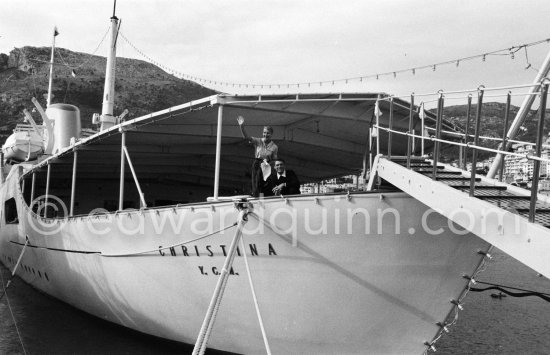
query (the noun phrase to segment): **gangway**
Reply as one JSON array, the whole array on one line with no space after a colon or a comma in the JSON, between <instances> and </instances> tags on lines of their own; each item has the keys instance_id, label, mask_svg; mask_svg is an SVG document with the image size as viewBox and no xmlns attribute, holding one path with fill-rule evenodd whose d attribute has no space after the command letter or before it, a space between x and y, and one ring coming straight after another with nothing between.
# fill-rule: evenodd
<instances>
[{"instance_id":1,"label":"gangway","mask_svg":"<svg viewBox=\"0 0 550 355\"><path fill-rule=\"evenodd\" d=\"M462 142L452 142L441 138L441 126L443 106L443 96L440 92L437 116L437 126L432 130L436 133L431 136L415 135L412 122L414 113L411 103L411 114L409 130L403 133L392 128L392 113L387 127L382 127L377 118L377 124L373 127L378 130L376 137L380 137L380 131L386 131L389 143L393 134L400 134L409 136L409 149L413 139L429 139L434 145L430 160L424 152L419 156L413 156L411 148L407 156L392 156L390 144L385 155L377 154L372 163L368 189L384 191L394 189L403 191L449 219L449 227L457 236L471 232L543 275L550 278L550 198L538 193L539 170L541 162L549 164L550 160L541 157L541 151L548 85L547 81L540 85L541 104L539 109L538 132L535 154L520 156L533 161L534 167L531 191L503 182L502 171L498 179L481 176L476 172L478 150L485 150L501 154L520 155L503 149L511 138L505 134L499 150L483 147L479 144L479 136L483 94L484 88L479 89L474 141L469 143L468 126ZM439 144L456 144L462 149L470 149L472 153L471 170L467 170L466 160L460 164L463 169L439 162ZM503 126L506 132L507 121ZM508 99L507 112L510 108ZM466 156L467 150L461 155Z\"/></svg>"},{"instance_id":2,"label":"gangway","mask_svg":"<svg viewBox=\"0 0 550 355\"><path fill-rule=\"evenodd\" d=\"M455 226L451 227L459 234L466 230L475 234L546 277L550 277L550 264L548 260L550 253L550 201L540 195L536 202L535 222L529 222L530 191L483 177L475 177L474 196L470 196L470 173L442 164L437 164L437 175L435 181L431 176L433 172L433 161L425 160L416 160L409 170L404 163L406 159L389 158L379 155L372 166L379 178L413 197L446 217L461 228Z\"/></svg>"}]
</instances>

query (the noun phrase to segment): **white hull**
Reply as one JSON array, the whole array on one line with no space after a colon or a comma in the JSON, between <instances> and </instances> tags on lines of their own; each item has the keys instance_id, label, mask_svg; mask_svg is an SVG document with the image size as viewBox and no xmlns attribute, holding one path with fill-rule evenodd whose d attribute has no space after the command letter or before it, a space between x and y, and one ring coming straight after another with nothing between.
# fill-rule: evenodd
<instances>
[{"instance_id":1,"label":"white hull","mask_svg":"<svg viewBox=\"0 0 550 355\"><path fill-rule=\"evenodd\" d=\"M459 235L451 232L446 219L435 213L429 213L426 229L421 226L427 207L403 193L380 194L367 193L354 195L304 196L287 199L252 200L252 212L244 230L245 249L235 260L208 347L247 354L264 352L264 346L254 307L242 254L246 252L271 349L274 354L308 354L421 353L440 330L436 322L443 322L454 307L450 300L459 298L469 283L462 275L473 275L482 260L479 250L487 250L488 244L471 234ZM25 251L17 275L38 289L98 317L153 335L187 343L194 343L210 301L217 279L236 228L234 227L173 249L158 249L188 241L234 224L238 213L231 202L138 211L98 216L47 220L36 216L24 203L17 184L18 172L15 168L1 190L3 201L15 196L20 222L6 225L5 217L1 218L0 241L1 262L13 270L27 235L32 246ZM148 250L152 252L139 255L111 257L107 254L130 254ZM443 228L443 234L431 235L428 231ZM397 214L399 219L397 231L395 223Z\"/></svg>"}]
</instances>

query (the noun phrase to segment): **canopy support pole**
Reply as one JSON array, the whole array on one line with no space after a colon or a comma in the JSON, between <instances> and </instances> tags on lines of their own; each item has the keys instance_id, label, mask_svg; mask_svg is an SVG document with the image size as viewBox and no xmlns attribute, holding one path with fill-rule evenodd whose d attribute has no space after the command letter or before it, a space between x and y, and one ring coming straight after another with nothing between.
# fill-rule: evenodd
<instances>
[{"instance_id":1,"label":"canopy support pole","mask_svg":"<svg viewBox=\"0 0 550 355\"><path fill-rule=\"evenodd\" d=\"M0 152L0 182L3 183L5 182L5 175L4 168L5 164L4 159L4 154L1 150Z\"/></svg>"},{"instance_id":2,"label":"canopy support pole","mask_svg":"<svg viewBox=\"0 0 550 355\"><path fill-rule=\"evenodd\" d=\"M373 155L372 153L373 129L372 127L369 127L369 150L368 148L369 154L369 165L368 167L369 175L372 170ZM366 178L366 173L365 176Z\"/></svg>"},{"instance_id":3,"label":"canopy support pole","mask_svg":"<svg viewBox=\"0 0 550 355\"><path fill-rule=\"evenodd\" d=\"M69 216L72 217L74 213L75 190L76 182L77 161L78 152L76 149L74 152L73 164L72 179L71 188L71 192L70 211Z\"/></svg>"},{"instance_id":4,"label":"canopy support pole","mask_svg":"<svg viewBox=\"0 0 550 355\"><path fill-rule=\"evenodd\" d=\"M125 165L125 155L124 150L126 143L126 132L122 130L121 137L121 149L120 170L120 174L119 195L119 205L118 210L121 211L123 210L124 194L124 187Z\"/></svg>"},{"instance_id":5,"label":"canopy support pole","mask_svg":"<svg viewBox=\"0 0 550 355\"><path fill-rule=\"evenodd\" d=\"M48 163L47 172L46 187L45 196L44 213L44 217L47 218L48 199L49 197L50 178L51 172L51 164Z\"/></svg>"},{"instance_id":6,"label":"canopy support pole","mask_svg":"<svg viewBox=\"0 0 550 355\"><path fill-rule=\"evenodd\" d=\"M142 207L147 207L147 205L145 201L144 194L141 189L139 182L132 163L127 149L126 146L123 146L123 150L125 154L132 174L137 188L139 193L140 198L142 205Z\"/></svg>"},{"instance_id":7,"label":"canopy support pole","mask_svg":"<svg viewBox=\"0 0 550 355\"><path fill-rule=\"evenodd\" d=\"M375 115L376 117L376 155L379 155L380 153L380 116L381 112L379 108L379 101L381 100L381 96L379 94L376 103Z\"/></svg>"},{"instance_id":8,"label":"canopy support pole","mask_svg":"<svg viewBox=\"0 0 550 355\"><path fill-rule=\"evenodd\" d=\"M221 150L221 138L222 132L223 110L223 105L219 105L218 110L217 134L216 147L215 171L214 184L214 200L218 200L219 192L219 180L220 172Z\"/></svg>"},{"instance_id":9,"label":"canopy support pole","mask_svg":"<svg viewBox=\"0 0 550 355\"><path fill-rule=\"evenodd\" d=\"M33 171L32 176L31 192L29 204L31 206L33 205L33 201L35 193L35 184L36 176L35 171Z\"/></svg>"}]
</instances>

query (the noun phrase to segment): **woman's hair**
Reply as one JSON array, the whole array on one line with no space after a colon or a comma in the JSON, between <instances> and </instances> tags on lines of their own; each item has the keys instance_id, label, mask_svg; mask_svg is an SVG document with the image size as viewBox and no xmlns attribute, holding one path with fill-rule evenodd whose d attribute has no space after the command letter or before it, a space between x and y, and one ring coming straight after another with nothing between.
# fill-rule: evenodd
<instances>
[{"instance_id":1,"label":"woman's hair","mask_svg":"<svg viewBox=\"0 0 550 355\"><path fill-rule=\"evenodd\" d=\"M266 129L272 134L273 134L273 130L272 126L266 125L268 126L264 126L264 129Z\"/></svg>"}]
</instances>

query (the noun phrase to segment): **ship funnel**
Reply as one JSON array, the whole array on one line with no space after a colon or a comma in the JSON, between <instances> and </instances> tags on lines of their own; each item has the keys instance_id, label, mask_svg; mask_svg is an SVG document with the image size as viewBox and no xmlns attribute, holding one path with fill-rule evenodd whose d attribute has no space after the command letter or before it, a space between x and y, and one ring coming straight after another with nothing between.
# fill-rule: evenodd
<instances>
[{"instance_id":1,"label":"ship funnel","mask_svg":"<svg viewBox=\"0 0 550 355\"><path fill-rule=\"evenodd\" d=\"M64 148L70 146L72 138L79 139L81 134L81 130L80 111L76 106L67 104L52 104L47 108L46 113L49 118L54 122L53 132L54 140L52 153L55 154Z\"/></svg>"}]
</instances>

